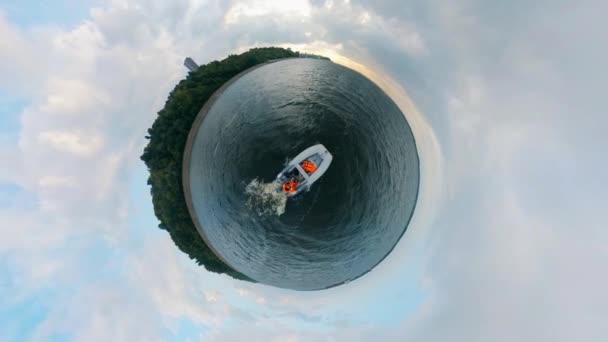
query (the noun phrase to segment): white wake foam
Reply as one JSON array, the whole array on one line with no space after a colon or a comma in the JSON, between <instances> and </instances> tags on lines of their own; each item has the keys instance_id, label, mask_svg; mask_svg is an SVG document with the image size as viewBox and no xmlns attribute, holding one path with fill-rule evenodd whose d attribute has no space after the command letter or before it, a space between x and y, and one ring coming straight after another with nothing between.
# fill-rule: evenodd
<instances>
[{"instance_id":1,"label":"white wake foam","mask_svg":"<svg viewBox=\"0 0 608 342\"><path fill-rule=\"evenodd\" d=\"M264 183L256 179L254 179L246 186L245 191L248 196L247 204L248 208L252 209L260 216L265 216L274 215L281 216L285 211L287 199L287 195L282 192L276 192L280 185L278 182Z\"/></svg>"}]
</instances>

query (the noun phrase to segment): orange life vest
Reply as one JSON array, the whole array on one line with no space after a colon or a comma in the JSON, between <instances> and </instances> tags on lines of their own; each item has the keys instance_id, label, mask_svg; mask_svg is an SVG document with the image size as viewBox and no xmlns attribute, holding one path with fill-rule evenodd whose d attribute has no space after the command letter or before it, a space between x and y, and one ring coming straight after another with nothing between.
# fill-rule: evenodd
<instances>
[{"instance_id":1,"label":"orange life vest","mask_svg":"<svg viewBox=\"0 0 608 342\"><path fill-rule=\"evenodd\" d=\"M291 179L282 184L282 188L284 192L291 193L295 192L299 182L293 179Z\"/></svg>"},{"instance_id":2,"label":"orange life vest","mask_svg":"<svg viewBox=\"0 0 608 342\"><path fill-rule=\"evenodd\" d=\"M306 173L311 173L317 170L317 167L315 163L309 160L303 160L300 165L304 171L308 172Z\"/></svg>"}]
</instances>

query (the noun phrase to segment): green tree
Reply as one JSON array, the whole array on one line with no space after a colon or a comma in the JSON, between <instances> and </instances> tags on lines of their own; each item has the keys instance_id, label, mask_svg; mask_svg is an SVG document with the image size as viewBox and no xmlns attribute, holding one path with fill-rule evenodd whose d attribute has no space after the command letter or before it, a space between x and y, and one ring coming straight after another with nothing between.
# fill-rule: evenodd
<instances>
[{"instance_id":1,"label":"green tree","mask_svg":"<svg viewBox=\"0 0 608 342\"><path fill-rule=\"evenodd\" d=\"M266 48L255 48L239 55L230 55L222 61L213 61L188 74L187 78L180 81L170 93L163 109L159 111L156 119L146 137L149 141L141 157L150 172L148 183L151 187L151 193L155 214L160 221L159 228L167 231L178 248L208 270L217 273L225 273L236 279L251 280L222 262L205 243L197 231L188 211L182 186L182 161L188 134L196 116L209 97L227 81L242 71L261 63L271 60L299 56L298 52L280 48L270 47Z\"/></svg>"}]
</instances>

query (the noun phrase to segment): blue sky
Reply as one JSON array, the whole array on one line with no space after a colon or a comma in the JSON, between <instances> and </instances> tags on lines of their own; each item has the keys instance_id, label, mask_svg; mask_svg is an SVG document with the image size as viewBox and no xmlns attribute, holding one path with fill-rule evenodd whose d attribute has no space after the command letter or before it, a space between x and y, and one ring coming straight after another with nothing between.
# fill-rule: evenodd
<instances>
[{"instance_id":1,"label":"blue sky","mask_svg":"<svg viewBox=\"0 0 608 342\"><path fill-rule=\"evenodd\" d=\"M26 104L22 99L7 96L5 97L0 97L0 136L6 143L11 142L15 142L17 139L17 133L19 130L19 117L18 113L25 108Z\"/></svg>"},{"instance_id":2,"label":"blue sky","mask_svg":"<svg viewBox=\"0 0 608 342\"><path fill-rule=\"evenodd\" d=\"M603 270L608 259L605 212L606 126L603 92L608 86L608 72L601 67L608 58L604 1L517 1L501 4L475 0L455 1L290 1L132 0L99 2L63 0L49 5L38 1L0 2L0 167L0 298L0 341L128 340L281 341L421 340L430 341L597 341L607 335L608 277ZM175 248L154 217L146 183L146 169L139 160L146 131L174 85L187 74L181 63L186 55L202 63L256 46L277 45L324 55L366 74L386 90L404 111L413 128L421 157L421 195L411 226L392 254L369 274L349 284L321 292L297 292L241 282L204 271Z\"/></svg>"},{"instance_id":3,"label":"blue sky","mask_svg":"<svg viewBox=\"0 0 608 342\"><path fill-rule=\"evenodd\" d=\"M2 11L10 18L13 23L23 27L30 27L40 25L56 25L66 27L74 26L87 18L88 12L92 5L100 2L93 0L86 0L82 1L72 0L60 0L50 3L37 0L25 0L23 1L7 1L2 3Z\"/></svg>"}]
</instances>

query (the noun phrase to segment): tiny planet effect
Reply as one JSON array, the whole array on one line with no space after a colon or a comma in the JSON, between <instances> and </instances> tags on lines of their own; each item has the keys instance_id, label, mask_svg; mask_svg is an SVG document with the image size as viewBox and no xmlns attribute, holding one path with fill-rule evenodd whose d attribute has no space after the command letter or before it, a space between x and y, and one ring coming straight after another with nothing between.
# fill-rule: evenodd
<instances>
[{"instance_id":1,"label":"tiny planet effect","mask_svg":"<svg viewBox=\"0 0 608 342\"><path fill-rule=\"evenodd\" d=\"M327 60L307 58L287 58L268 62L245 71L232 79L209 99L192 126L184 160L184 191L192 219L208 247L227 265L254 281L277 287L299 290L318 290L343 284L367 273L390 253L406 230L415 208L419 185L419 159L412 131L403 114L392 100L375 84L357 72ZM332 153L333 161L323 176L306 191L290 198L277 191L273 180L288 162L305 148L321 143Z\"/></svg>"}]
</instances>

